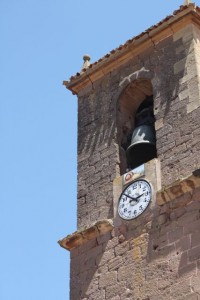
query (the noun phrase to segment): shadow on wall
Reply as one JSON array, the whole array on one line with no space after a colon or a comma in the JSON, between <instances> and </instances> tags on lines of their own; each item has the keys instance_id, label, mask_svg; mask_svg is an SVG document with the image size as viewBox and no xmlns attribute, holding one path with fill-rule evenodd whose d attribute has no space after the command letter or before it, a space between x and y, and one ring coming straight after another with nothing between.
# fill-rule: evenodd
<instances>
[{"instance_id":1,"label":"shadow on wall","mask_svg":"<svg viewBox=\"0 0 200 300\"><path fill-rule=\"evenodd\" d=\"M111 237L111 233L107 233L107 234L100 236L95 239L89 241L85 244L77 248L72 250L71 255L71 268L70 291L70 300L91 299L105 299L105 287L107 283L104 276L109 270L108 263L114 256L113 242ZM107 247L111 250L108 252L104 252Z\"/></svg>"},{"instance_id":2,"label":"shadow on wall","mask_svg":"<svg viewBox=\"0 0 200 300\"><path fill-rule=\"evenodd\" d=\"M195 269L194 275L196 275L197 262L200 258L200 238L199 234L200 226L200 188L197 188L192 195L188 192L183 196L179 197L165 205L156 208L154 212L153 220L149 237L147 256L147 261L150 263L155 260L165 260L168 256L168 261L169 271L176 275L177 278Z\"/></svg>"},{"instance_id":3,"label":"shadow on wall","mask_svg":"<svg viewBox=\"0 0 200 300\"><path fill-rule=\"evenodd\" d=\"M83 246L73 250L71 254L71 300L85 299L109 299L119 296L129 299L169 299L169 294L172 299L188 299L192 295L197 296L200 291L198 280L200 265L200 240L199 236L200 224L200 190L196 189L193 194L187 194L161 207L156 207L152 213L144 213L144 216L124 225L124 226L115 230L114 237L109 234L88 242ZM166 39L149 59L147 65L142 66L149 70L150 78L146 78L137 72L137 78L133 76L121 95L119 100L117 125L118 129L118 141L119 146L126 133L122 124L130 123L129 129L134 126L134 119L129 119L126 103L131 103L134 113L140 104L143 98L139 96L140 86L142 81L148 82L147 89L154 98L154 113L156 122L157 152L161 162L163 181L172 181L179 175L180 167L177 163L183 160L185 153L176 150L176 142L177 134L181 136L180 130L187 114L188 97L180 100L179 95L188 88L187 83L179 82L187 73L187 69L184 65L175 71L174 67L176 63L183 60L191 49L188 41L187 47L182 47L182 39L172 43ZM89 156L104 147L104 142L112 143L116 128L115 118L107 123L97 121L87 124L88 128L87 134L82 136L82 140L80 144L80 154L85 153ZM124 153L120 148L121 173L124 173ZM157 126L162 119L164 126ZM135 83L137 86L138 92L135 94ZM191 157L187 155L189 161Z\"/></svg>"},{"instance_id":4,"label":"shadow on wall","mask_svg":"<svg viewBox=\"0 0 200 300\"><path fill-rule=\"evenodd\" d=\"M109 149L113 140L115 129L115 122L112 118L108 120L105 117L105 120L102 116L101 118L97 120L92 124L88 125L86 129L87 135L83 135L81 138L78 151L79 155L84 155L88 157L92 155L96 152L97 153L104 150L105 148Z\"/></svg>"},{"instance_id":5,"label":"shadow on wall","mask_svg":"<svg viewBox=\"0 0 200 300\"><path fill-rule=\"evenodd\" d=\"M141 69L124 78L120 84L120 88L123 89L117 101L116 117L117 123L118 140L119 150L120 170L121 174L125 173L127 165L125 150L128 138L133 131L135 124L135 115L138 108L145 98L153 95L156 135L157 153L162 163L165 158L166 149L171 149L175 147L175 142L177 134L182 126L183 119L187 114L187 106L188 98L184 99L180 101L179 96L180 93L187 89L187 83L180 84L182 78L187 74L187 70L185 66L187 62L187 54L192 51L192 42L189 40L187 47L182 47L182 38L176 41L172 41L172 36L159 44L159 47L154 49L150 56L146 56L143 52L143 66L141 63ZM175 65L181 63L181 68L175 68ZM174 164L170 166L173 170Z\"/></svg>"},{"instance_id":6,"label":"shadow on wall","mask_svg":"<svg viewBox=\"0 0 200 300\"><path fill-rule=\"evenodd\" d=\"M139 218L130 222L126 222L112 233L108 233L96 239L90 241L83 246L72 251L71 300L87 299L89 300L96 299L111 299L115 297L119 299L190 299L189 297L198 295L200 291L199 279L200 265L200 239L199 235L200 225L200 188L194 191L192 195L188 193L181 197L161 207L157 207L151 212L147 212Z\"/></svg>"}]
</instances>

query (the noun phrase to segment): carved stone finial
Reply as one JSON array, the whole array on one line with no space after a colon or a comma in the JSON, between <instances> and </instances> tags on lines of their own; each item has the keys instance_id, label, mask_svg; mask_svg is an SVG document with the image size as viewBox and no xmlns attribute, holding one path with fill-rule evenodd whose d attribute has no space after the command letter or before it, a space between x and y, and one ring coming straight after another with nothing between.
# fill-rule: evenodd
<instances>
[{"instance_id":1,"label":"carved stone finial","mask_svg":"<svg viewBox=\"0 0 200 300\"><path fill-rule=\"evenodd\" d=\"M90 59L91 59L89 55L84 55L83 58L84 62L82 67L82 71L84 69L87 69L90 65Z\"/></svg>"},{"instance_id":2,"label":"carved stone finial","mask_svg":"<svg viewBox=\"0 0 200 300\"><path fill-rule=\"evenodd\" d=\"M189 5L191 2L191 0L185 0L183 5Z\"/></svg>"}]
</instances>

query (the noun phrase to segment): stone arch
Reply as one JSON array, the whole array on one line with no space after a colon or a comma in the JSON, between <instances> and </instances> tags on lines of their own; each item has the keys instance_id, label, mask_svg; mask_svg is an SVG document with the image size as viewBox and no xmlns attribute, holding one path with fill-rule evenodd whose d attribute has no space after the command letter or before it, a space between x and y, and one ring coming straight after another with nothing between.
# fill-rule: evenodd
<instances>
[{"instance_id":1,"label":"stone arch","mask_svg":"<svg viewBox=\"0 0 200 300\"><path fill-rule=\"evenodd\" d=\"M145 99L152 97L153 100L153 87L150 79L145 78L141 78L132 81L124 88L120 95L118 99L117 108L117 134L119 149L120 171L121 174L125 173L127 168L126 156L125 152L128 144L130 143L130 138L132 133L135 126L135 116L138 109Z\"/></svg>"}]
</instances>

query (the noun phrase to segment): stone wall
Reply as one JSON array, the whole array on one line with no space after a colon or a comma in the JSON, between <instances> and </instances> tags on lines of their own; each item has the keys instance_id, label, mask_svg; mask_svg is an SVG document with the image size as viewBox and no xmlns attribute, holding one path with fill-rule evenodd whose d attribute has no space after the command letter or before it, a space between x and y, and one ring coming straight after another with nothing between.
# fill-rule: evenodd
<instances>
[{"instance_id":1,"label":"stone wall","mask_svg":"<svg viewBox=\"0 0 200 300\"><path fill-rule=\"evenodd\" d=\"M200 45L200 39L199 31L193 25L189 25L184 29L178 32L173 36L173 40L176 46L173 59L173 53L168 52L168 59L173 61L169 68L165 61L167 73L169 89L167 91L164 87L162 94L155 93L155 105L157 137L157 143L158 157L160 158L162 167L162 184L165 185L173 182L173 181L187 176L190 172L198 167L200 163L199 151L200 147L200 129L198 120L200 116L200 109L198 108L200 103L199 86L199 69L200 57L198 53ZM163 83L162 73L160 78ZM154 87L157 91L156 83Z\"/></svg>"},{"instance_id":2,"label":"stone wall","mask_svg":"<svg viewBox=\"0 0 200 300\"><path fill-rule=\"evenodd\" d=\"M108 94L107 82L107 78L104 79L106 80L99 85L94 92L90 92L90 94L82 97L79 100L79 113L78 126L79 130L78 135L78 189L78 226L79 228L92 223L99 219L110 217L112 217L112 182L116 175L116 165L118 154L118 150L114 138L116 130L114 104L112 100L112 94Z\"/></svg>"},{"instance_id":3,"label":"stone wall","mask_svg":"<svg viewBox=\"0 0 200 300\"><path fill-rule=\"evenodd\" d=\"M157 147L158 157L161 162L162 186L167 185L180 178L186 176L199 167L200 161L199 151L200 147L200 127L199 120L200 116L199 101L199 63L200 59L199 52L199 31L192 25L187 25L184 29L179 31L172 36L166 38L157 44L152 43L152 47L135 57L125 65L115 70L86 89L79 94L78 148L78 228L88 226L95 221L113 217L113 179L120 174L120 161L124 158L120 157L118 135L117 110L119 98L130 82L139 79L146 79L151 80L154 99L154 110L156 121Z\"/></svg>"},{"instance_id":4,"label":"stone wall","mask_svg":"<svg viewBox=\"0 0 200 300\"><path fill-rule=\"evenodd\" d=\"M196 300L200 299L200 237L199 233L200 227L200 188L195 188L192 193L187 193L161 206L157 206L151 215L139 218L133 221L125 223L111 232L91 240L81 246L71 250L71 300L101 300L105 299L114 300L165 300L169 299L184 300Z\"/></svg>"},{"instance_id":5,"label":"stone wall","mask_svg":"<svg viewBox=\"0 0 200 300\"><path fill-rule=\"evenodd\" d=\"M187 25L185 28L166 38L132 59L129 63L112 72L86 89L79 94L78 148L78 228L82 229L102 219L113 219L113 180L120 175L120 164L121 160L118 137L118 104L127 86L136 80L141 79L150 80L153 88L154 108L158 158L161 163L161 182L163 188L190 174L200 166L200 107L199 65L200 61L200 32L194 25ZM146 212L137 219L117 225L112 231L87 241L71 250L71 279L70 284L71 300L176 300L200 300L200 187L190 186L189 190L170 200L166 197L157 198L155 208Z\"/></svg>"}]
</instances>

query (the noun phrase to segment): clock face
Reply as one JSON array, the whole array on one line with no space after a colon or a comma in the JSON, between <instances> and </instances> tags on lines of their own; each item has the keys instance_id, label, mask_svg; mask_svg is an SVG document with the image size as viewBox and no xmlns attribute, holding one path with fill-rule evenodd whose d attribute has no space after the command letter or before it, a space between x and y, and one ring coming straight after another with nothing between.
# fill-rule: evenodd
<instances>
[{"instance_id":1,"label":"clock face","mask_svg":"<svg viewBox=\"0 0 200 300\"><path fill-rule=\"evenodd\" d=\"M124 190L121 195L119 199L118 208L118 212L120 217L126 220L129 220L134 219L140 215L145 211L149 204L152 198L152 189L149 183L145 180L141 179L142 180L137 180L128 185Z\"/></svg>"}]
</instances>

